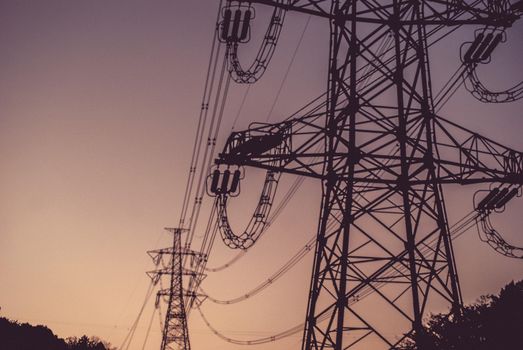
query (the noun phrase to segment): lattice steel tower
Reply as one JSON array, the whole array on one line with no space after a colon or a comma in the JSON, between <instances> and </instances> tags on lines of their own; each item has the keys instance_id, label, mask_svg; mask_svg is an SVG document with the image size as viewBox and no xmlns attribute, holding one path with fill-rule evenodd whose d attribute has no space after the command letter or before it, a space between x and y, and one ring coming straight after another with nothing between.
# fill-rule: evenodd
<instances>
[{"instance_id":1,"label":"lattice steel tower","mask_svg":"<svg viewBox=\"0 0 523 350\"><path fill-rule=\"evenodd\" d=\"M253 0L240 3L257 3L274 7L276 11L295 11L325 19L330 24L329 67L325 108L274 124L257 124L248 130L231 134L223 151L216 160L219 165L250 166L320 179L322 186L322 201L302 349L395 348L407 337L415 339L423 349L424 330L422 320L431 305L448 306L458 315L462 301L442 188L446 184L504 183L522 185L522 154L483 137L437 115L436 111L440 100L433 97L428 47L443 38L457 25L479 25L497 29L509 27L521 14L521 6L512 6L508 1L412 0ZM223 38L228 42L231 74L237 82L252 82L258 78L241 69L234 54L239 40ZM369 290L374 292L372 305L361 306L352 302L364 297ZM395 337L389 333L390 323L403 330L403 336Z\"/></svg>"},{"instance_id":2,"label":"lattice steel tower","mask_svg":"<svg viewBox=\"0 0 523 350\"><path fill-rule=\"evenodd\" d=\"M186 261L194 261L194 259L200 257L200 253L189 250L182 247L181 238L182 232L187 231L179 228L167 228L165 229L173 235L173 246L148 252L158 269L147 273L152 279L155 285L161 281L162 276L168 277L168 288L160 289L157 293L156 307L159 307L159 302L163 300L167 307L162 333L161 350L190 350L190 344L187 323L187 315L189 306L185 305L186 301L187 293L183 283L183 276L193 277L197 274L193 271L184 267L184 257L191 257Z\"/></svg>"}]
</instances>

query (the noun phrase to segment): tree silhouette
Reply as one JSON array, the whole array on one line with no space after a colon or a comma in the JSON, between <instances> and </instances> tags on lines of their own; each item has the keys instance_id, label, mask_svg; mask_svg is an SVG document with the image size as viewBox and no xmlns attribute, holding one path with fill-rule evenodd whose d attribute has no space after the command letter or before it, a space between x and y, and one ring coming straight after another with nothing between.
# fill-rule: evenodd
<instances>
[{"instance_id":1,"label":"tree silhouette","mask_svg":"<svg viewBox=\"0 0 523 350\"><path fill-rule=\"evenodd\" d=\"M400 348L404 350L461 350L465 349L478 350L492 350L496 349L511 350L523 350L523 280L516 283L512 282L508 284L500 291L499 295L482 296L477 302L463 308L462 315L453 317L443 314L432 315L425 327L425 335L415 335L404 342Z\"/></svg>"},{"instance_id":2,"label":"tree silhouette","mask_svg":"<svg viewBox=\"0 0 523 350\"><path fill-rule=\"evenodd\" d=\"M42 325L34 326L27 323L22 324L0 317L0 349L5 350L116 350L109 343L105 342L96 337L88 337L84 334L81 338L71 337L64 340L58 337L48 328Z\"/></svg>"},{"instance_id":3,"label":"tree silhouette","mask_svg":"<svg viewBox=\"0 0 523 350\"><path fill-rule=\"evenodd\" d=\"M71 337L66 339L68 349L73 350L111 350L107 345L102 342L99 338L95 337L90 338L85 335L79 338Z\"/></svg>"}]
</instances>

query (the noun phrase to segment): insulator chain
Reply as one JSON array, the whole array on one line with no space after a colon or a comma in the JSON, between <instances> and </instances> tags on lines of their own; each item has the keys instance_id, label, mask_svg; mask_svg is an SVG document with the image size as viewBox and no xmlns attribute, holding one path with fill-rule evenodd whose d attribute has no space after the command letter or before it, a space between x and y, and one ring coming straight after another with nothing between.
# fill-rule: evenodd
<instances>
[{"instance_id":1,"label":"insulator chain","mask_svg":"<svg viewBox=\"0 0 523 350\"><path fill-rule=\"evenodd\" d=\"M490 215L494 212L503 212L506 204L512 199L517 196L521 196L520 191L521 186L509 186L505 187L496 187L490 190L486 196L474 207L479 214L477 223L483 232L484 236L479 235L482 240L487 243L497 252L507 257L523 259L523 247L517 247L512 245L505 241L499 233L493 226L490 220ZM477 191L481 193L486 191Z\"/></svg>"},{"instance_id":2,"label":"insulator chain","mask_svg":"<svg viewBox=\"0 0 523 350\"><path fill-rule=\"evenodd\" d=\"M250 32L251 22L255 17L254 9L249 2L243 1L232 1L228 0L222 11L222 16L221 20L218 24L218 29L219 33L218 37L220 41L226 43L227 48L226 55L230 75L235 82L252 84L259 80L265 71L274 53L281 31L284 21L286 10L281 6L275 6L271 18L269 25L255 59L247 70L243 69L238 57L238 48L240 43L244 43L250 41ZM283 4L287 4L289 0L277 0Z\"/></svg>"},{"instance_id":3,"label":"insulator chain","mask_svg":"<svg viewBox=\"0 0 523 350\"><path fill-rule=\"evenodd\" d=\"M208 196L214 197L222 195L225 195L234 197L238 195L240 191L240 182L243 178L242 172L240 168L232 171L228 168L222 172L217 168L208 176L207 181L206 188Z\"/></svg>"},{"instance_id":4,"label":"insulator chain","mask_svg":"<svg viewBox=\"0 0 523 350\"><path fill-rule=\"evenodd\" d=\"M461 59L466 68L466 73L465 86L470 93L477 99L482 102L489 103L504 103L516 101L523 97L523 81L508 89L500 91L493 91L488 89L480 80L477 73L477 68L479 64L485 64L490 63L492 53L499 44L506 41L506 37L505 28L496 28L486 27L483 29L475 32L475 38L473 42L466 42L462 47L462 52Z\"/></svg>"},{"instance_id":5,"label":"insulator chain","mask_svg":"<svg viewBox=\"0 0 523 350\"><path fill-rule=\"evenodd\" d=\"M235 42L245 43L250 40L250 26L251 22L255 17L255 12L252 6L244 1L234 1L228 0L225 6L221 10L222 21L218 24L219 32L219 41L227 44Z\"/></svg>"},{"instance_id":6,"label":"insulator chain","mask_svg":"<svg viewBox=\"0 0 523 350\"><path fill-rule=\"evenodd\" d=\"M263 232L266 226L270 211L272 206L280 175L281 174L268 171L265 180L263 188L256 208L246 228L242 234L238 235L234 233L230 225L227 212L228 194L226 191L222 192L217 192L217 199L216 203L218 227L223 240L226 245L233 249L246 249L252 246Z\"/></svg>"}]
</instances>

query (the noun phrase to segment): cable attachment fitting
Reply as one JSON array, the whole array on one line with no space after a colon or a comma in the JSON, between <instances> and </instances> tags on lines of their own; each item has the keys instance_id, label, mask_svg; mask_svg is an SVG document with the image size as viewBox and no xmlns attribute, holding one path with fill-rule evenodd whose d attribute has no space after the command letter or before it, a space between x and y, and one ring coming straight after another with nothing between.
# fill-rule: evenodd
<instances>
[{"instance_id":1,"label":"cable attachment fitting","mask_svg":"<svg viewBox=\"0 0 523 350\"><path fill-rule=\"evenodd\" d=\"M478 65L490 63L492 54L498 45L506 40L505 26L497 27L488 27L475 31L475 39L471 42L465 42L461 47L460 52L461 60L466 68L465 81L465 88L478 100L485 103L503 103L512 102L523 98L523 81L507 89L498 91L491 90L483 84L478 75L477 70Z\"/></svg>"},{"instance_id":2,"label":"cable attachment fitting","mask_svg":"<svg viewBox=\"0 0 523 350\"><path fill-rule=\"evenodd\" d=\"M480 213L488 213L495 210L498 211L502 211L505 205L518 194L519 188L514 186L512 189L508 186L503 188L499 187L496 187L490 190L487 195L480 200L476 206L475 204L475 210ZM478 191L476 194L480 193L486 191Z\"/></svg>"},{"instance_id":3,"label":"cable attachment fitting","mask_svg":"<svg viewBox=\"0 0 523 350\"><path fill-rule=\"evenodd\" d=\"M206 190L208 195L214 197L221 195L226 195L231 197L235 197L239 195L240 191L240 180L244 179L244 174L240 167L237 168L232 172L229 167L222 171L217 167L211 172L207 178L206 185Z\"/></svg>"},{"instance_id":4,"label":"cable attachment fitting","mask_svg":"<svg viewBox=\"0 0 523 350\"><path fill-rule=\"evenodd\" d=\"M251 20L255 18L255 13L254 9L249 2L241 1L228 1L221 11L222 20L218 23L219 33L218 37L220 42L227 43L247 43L250 39L250 30Z\"/></svg>"},{"instance_id":5,"label":"cable attachment fitting","mask_svg":"<svg viewBox=\"0 0 523 350\"><path fill-rule=\"evenodd\" d=\"M251 33L251 23L255 16L255 12L250 1L237 1L227 0L221 12L221 18L216 28L218 40L226 45L225 59L226 59L230 76L237 83L252 84L259 80L264 73L272 57L280 35L286 13L285 6L291 0L275 0L280 6L275 6L267 29L255 58L248 68L240 63L238 55L239 44L250 41Z\"/></svg>"},{"instance_id":6,"label":"cable attachment fitting","mask_svg":"<svg viewBox=\"0 0 523 350\"><path fill-rule=\"evenodd\" d=\"M502 42L506 41L504 30L492 29L494 30L488 30L477 31L473 42L468 42L464 44L464 47L469 46L462 57L462 62L466 64L477 63L488 63L495 48Z\"/></svg>"},{"instance_id":7,"label":"cable attachment fitting","mask_svg":"<svg viewBox=\"0 0 523 350\"><path fill-rule=\"evenodd\" d=\"M268 220L281 173L275 173L272 171L267 171L263 188L256 207L249 222L244 230L237 234L231 227L227 211L228 201L228 197L225 193L217 195L217 200L215 204L217 212L217 225L224 242L230 249L248 249L253 245L268 226Z\"/></svg>"},{"instance_id":8,"label":"cable attachment fitting","mask_svg":"<svg viewBox=\"0 0 523 350\"><path fill-rule=\"evenodd\" d=\"M490 219L490 215L494 212L498 213L504 211L505 205L512 199L517 196L521 196L520 190L521 186L516 186L510 185L506 187L501 186L492 188L488 191L483 190L477 192L474 196L474 203L476 195L482 192L489 192L474 206L479 215L476 219L476 224L478 228L478 233L481 240L489 245L497 252L507 257L523 259L523 248L512 245L507 242L498 231L494 228Z\"/></svg>"}]
</instances>

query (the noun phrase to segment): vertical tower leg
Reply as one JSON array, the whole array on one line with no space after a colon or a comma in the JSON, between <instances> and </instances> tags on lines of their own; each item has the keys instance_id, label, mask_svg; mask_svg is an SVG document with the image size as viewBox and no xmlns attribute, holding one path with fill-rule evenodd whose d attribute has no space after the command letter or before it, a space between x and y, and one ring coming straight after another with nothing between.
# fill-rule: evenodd
<instances>
[{"instance_id":1,"label":"vertical tower leg","mask_svg":"<svg viewBox=\"0 0 523 350\"><path fill-rule=\"evenodd\" d=\"M433 130L433 113L424 28L414 20L422 16L418 2L395 0L391 8L381 9L381 14L390 18L390 27L357 24L345 19L356 15L360 1L332 1L330 52L324 172L328 177L323 183L323 194L302 349L393 349L406 337L423 337L422 320L428 305L457 310L461 301L441 187L437 184L434 158L438 157ZM360 67L369 62L378 67L381 74L375 75L370 87L358 85L363 73ZM381 61L377 41L391 34L393 59ZM399 339L389 332L393 323L398 333L405 332ZM410 18L412 25L399 24L402 17ZM353 301L366 298L356 306Z\"/></svg>"}]
</instances>

